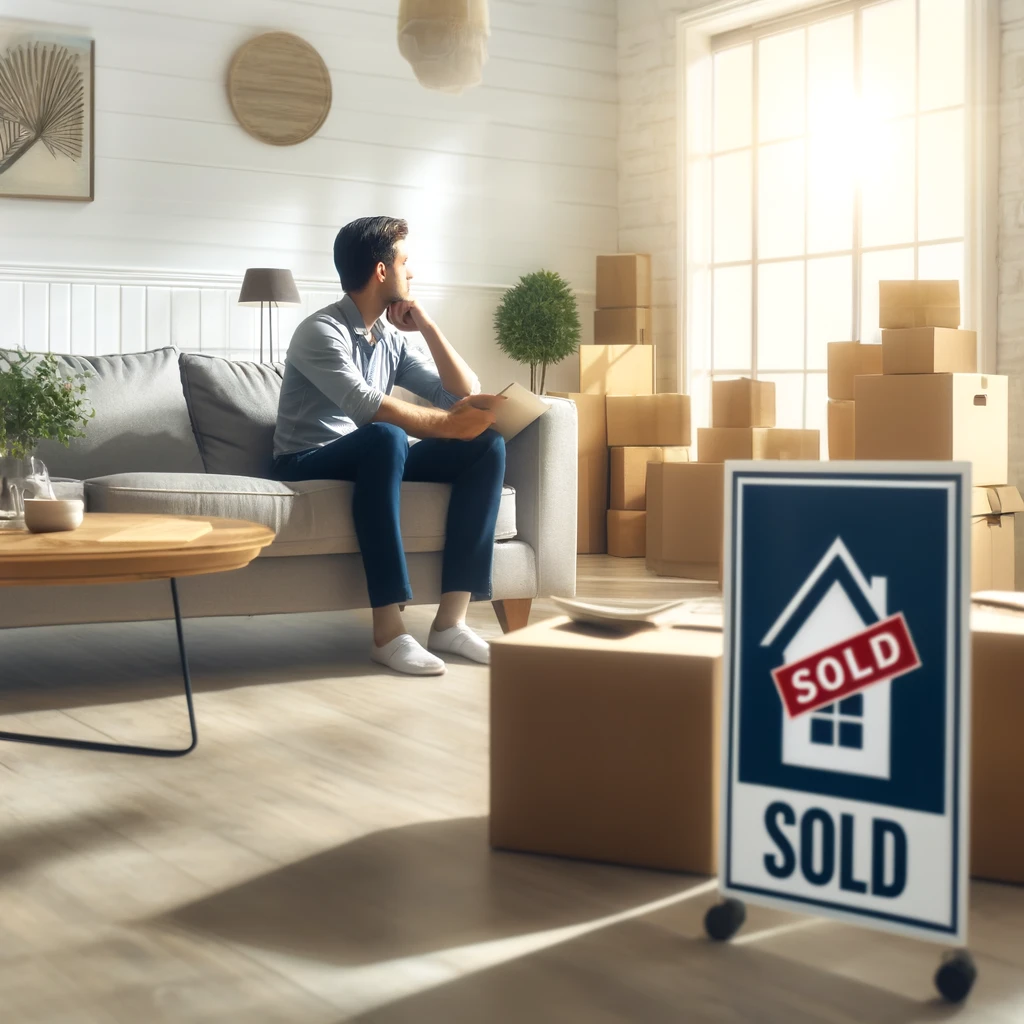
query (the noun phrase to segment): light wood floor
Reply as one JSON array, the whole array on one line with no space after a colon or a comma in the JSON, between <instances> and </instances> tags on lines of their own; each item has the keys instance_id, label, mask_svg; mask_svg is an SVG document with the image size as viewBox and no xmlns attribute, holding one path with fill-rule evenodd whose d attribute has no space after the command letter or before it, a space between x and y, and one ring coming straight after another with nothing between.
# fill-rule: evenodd
<instances>
[{"instance_id":1,"label":"light wood floor","mask_svg":"<svg viewBox=\"0 0 1024 1024\"><path fill-rule=\"evenodd\" d=\"M475 1024L704 1022L906 1022L948 1019L995 1024L1024 1021L1024 889L982 884L971 888L971 941L982 975L967 1007L953 1012L935 1001L930 979L939 958L936 947L753 908L739 942L715 947L702 938L701 918L715 896L711 880L491 852L487 849L487 671L456 664L442 679L418 681L376 673L366 661L368 615L186 622L201 729L200 749L182 761L168 763L0 743L0 1020L14 1024L148 1024L156 1022ZM128 741L174 742L185 734L171 626L158 624L0 632L0 702L18 712L0 718L0 729L38 729ZM670 596L702 592L701 587L647 577L640 563L594 556L580 559L580 595ZM498 628L487 605L474 612L475 624L493 635ZM410 619L424 633L430 610L416 609Z\"/></svg>"}]
</instances>

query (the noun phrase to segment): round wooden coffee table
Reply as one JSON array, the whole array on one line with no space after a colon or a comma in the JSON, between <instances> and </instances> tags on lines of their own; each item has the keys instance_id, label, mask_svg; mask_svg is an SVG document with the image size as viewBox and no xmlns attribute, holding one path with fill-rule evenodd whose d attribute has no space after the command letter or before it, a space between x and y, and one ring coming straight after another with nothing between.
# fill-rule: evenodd
<instances>
[{"instance_id":1,"label":"round wooden coffee table","mask_svg":"<svg viewBox=\"0 0 1024 1024\"><path fill-rule=\"evenodd\" d=\"M59 737L0 732L0 740L106 752L177 758L193 751L198 741L176 578L244 568L276 537L268 527L246 521L199 517L89 513L80 528L70 532L35 534L24 531L0 531L0 586L82 585L168 579L170 585L192 742L187 747L170 749L67 739Z\"/></svg>"}]
</instances>

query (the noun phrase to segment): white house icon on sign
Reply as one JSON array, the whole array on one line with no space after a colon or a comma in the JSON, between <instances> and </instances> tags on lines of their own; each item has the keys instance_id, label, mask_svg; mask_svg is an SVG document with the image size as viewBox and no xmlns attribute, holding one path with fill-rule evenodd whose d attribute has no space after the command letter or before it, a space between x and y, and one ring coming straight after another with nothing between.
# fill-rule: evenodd
<instances>
[{"instance_id":1,"label":"white house icon on sign","mask_svg":"<svg viewBox=\"0 0 1024 1024\"><path fill-rule=\"evenodd\" d=\"M887 580L883 577L866 578L841 539L837 538L788 604L761 642L761 647L781 646L782 664L790 664L851 637L887 616ZM891 680L885 680L845 699L795 718L783 714L782 762L788 765L886 779L890 778Z\"/></svg>"}]
</instances>

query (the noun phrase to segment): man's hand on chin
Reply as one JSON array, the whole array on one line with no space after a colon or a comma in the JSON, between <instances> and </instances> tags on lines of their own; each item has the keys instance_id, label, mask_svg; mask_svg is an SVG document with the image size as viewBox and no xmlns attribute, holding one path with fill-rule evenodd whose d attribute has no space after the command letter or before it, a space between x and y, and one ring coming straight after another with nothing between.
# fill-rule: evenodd
<instances>
[{"instance_id":1,"label":"man's hand on chin","mask_svg":"<svg viewBox=\"0 0 1024 1024\"><path fill-rule=\"evenodd\" d=\"M393 303L388 307L387 318L394 327L405 332L422 331L424 324L429 323L429 318L416 300L401 300Z\"/></svg>"}]
</instances>

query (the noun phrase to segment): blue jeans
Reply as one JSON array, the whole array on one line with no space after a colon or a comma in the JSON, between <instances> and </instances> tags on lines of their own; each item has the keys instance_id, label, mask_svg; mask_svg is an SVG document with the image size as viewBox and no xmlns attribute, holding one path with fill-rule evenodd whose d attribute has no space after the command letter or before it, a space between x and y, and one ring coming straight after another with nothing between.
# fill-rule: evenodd
<instances>
[{"instance_id":1,"label":"blue jeans","mask_svg":"<svg viewBox=\"0 0 1024 1024\"><path fill-rule=\"evenodd\" d=\"M500 434L489 429L474 440L424 439L410 446L407 433L395 425L373 422L321 447L279 457L274 464L275 477L283 481L330 479L354 481L353 516L366 576L371 606L375 608L413 600L400 529L400 486L402 481L440 482L452 484L442 568L442 592L469 592L475 600L490 599L494 534L505 470L505 444Z\"/></svg>"}]
</instances>

